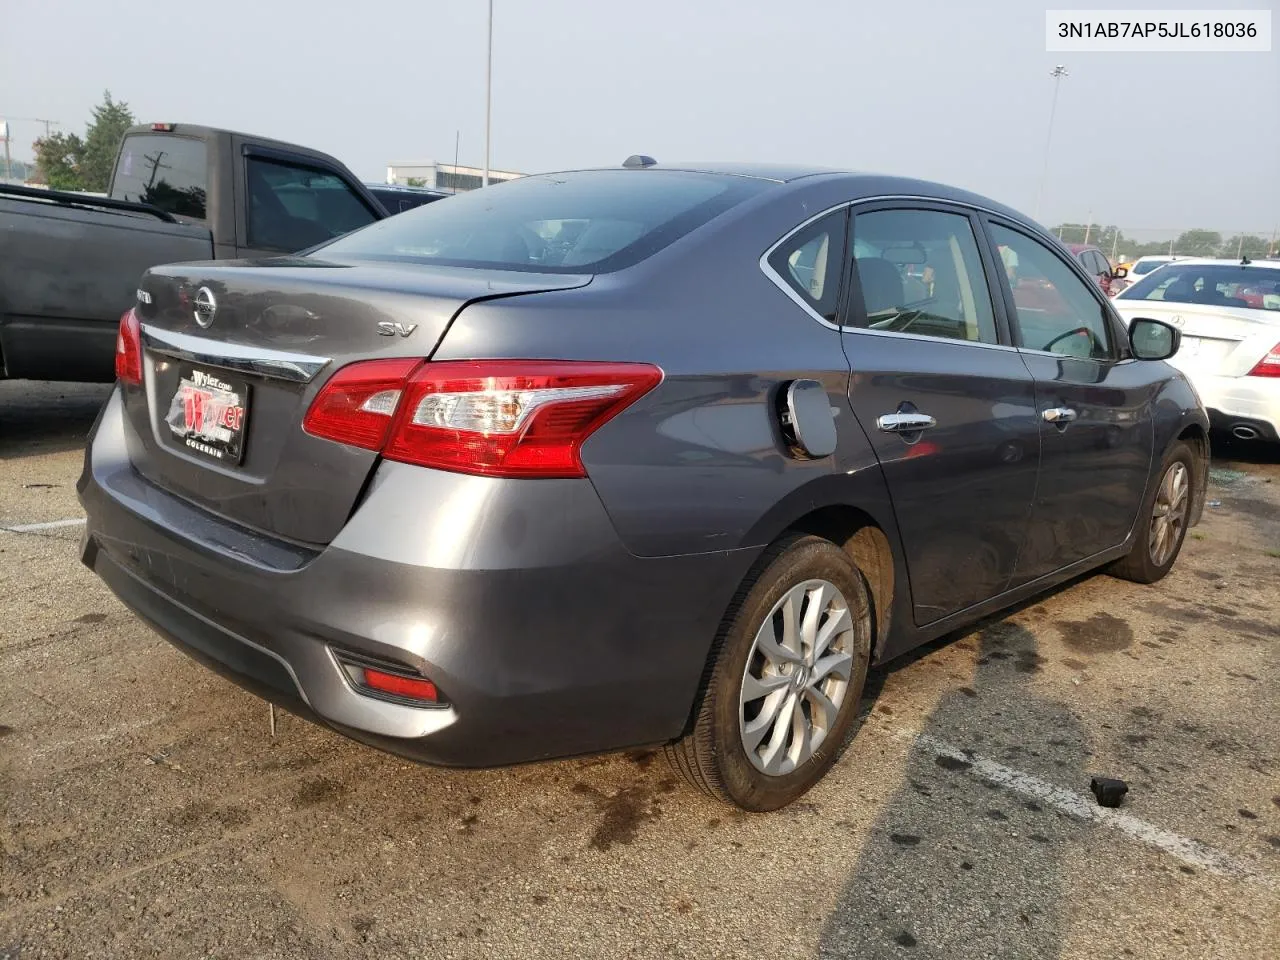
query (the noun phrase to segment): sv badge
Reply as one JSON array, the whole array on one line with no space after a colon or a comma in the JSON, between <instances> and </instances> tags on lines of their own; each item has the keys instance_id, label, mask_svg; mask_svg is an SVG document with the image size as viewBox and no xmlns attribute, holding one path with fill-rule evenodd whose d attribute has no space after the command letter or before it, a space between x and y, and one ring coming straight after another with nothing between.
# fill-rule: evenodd
<instances>
[{"instance_id":1,"label":"sv badge","mask_svg":"<svg viewBox=\"0 0 1280 960\"><path fill-rule=\"evenodd\" d=\"M407 338L416 330L417 324L406 324L399 322L385 321L381 321L377 323L378 330L378 334L382 336L393 336L398 335L403 338Z\"/></svg>"}]
</instances>

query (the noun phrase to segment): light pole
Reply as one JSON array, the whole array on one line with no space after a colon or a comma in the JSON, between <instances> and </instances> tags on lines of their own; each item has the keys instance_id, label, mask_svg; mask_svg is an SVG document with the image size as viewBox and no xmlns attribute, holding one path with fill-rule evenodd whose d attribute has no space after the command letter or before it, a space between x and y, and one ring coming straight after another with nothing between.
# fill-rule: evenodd
<instances>
[{"instance_id":1,"label":"light pole","mask_svg":"<svg viewBox=\"0 0 1280 960\"><path fill-rule=\"evenodd\" d=\"M1035 208L1035 219L1039 220L1041 204L1045 188L1049 166L1053 127L1060 84L1061 80L1069 75L1067 69L1064 65L1058 64L1050 73L1055 82L1047 135L1043 170Z\"/></svg>"},{"instance_id":2,"label":"light pole","mask_svg":"<svg viewBox=\"0 0 1280 960\"><path fill-rule=\"evenodd\" d=\"M492 48L493 26L493 0L489 0L488 7L488 29L486 83L486 108L485 131L484 168L482 186L487 187L489 183L491 148L491 99L492 77Z\"/></svg>"}]
</instances>

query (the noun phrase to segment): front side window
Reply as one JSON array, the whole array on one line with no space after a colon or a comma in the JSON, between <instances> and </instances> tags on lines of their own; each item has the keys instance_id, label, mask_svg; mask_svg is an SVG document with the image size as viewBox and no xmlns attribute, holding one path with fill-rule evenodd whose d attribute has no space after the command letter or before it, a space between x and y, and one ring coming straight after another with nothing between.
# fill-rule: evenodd
<instances>
[{"instance_id":1,"label":"front side window","mask_svg":"<svg viewBox=\"0 0 1280 960\"><path fill-rule=\"evenodd\" d=\"M205 219L208 179L206 143L202 140L172 135L135 134L126 137L122 145L109 195L114 199L148 204L171 214L201 220Z\"/></svg>"},{"instance_id":2,"label":"front side window","mask_svg":"<svg viewBox=\"0 0 1280 960\"><path fill-rule=\"evenodd\" d=\"M998 343L992 303L971 221L965 215L925 210L902 209L859 213L854 217L855 265L862 297L862 315L855 314L856 324L871 329L989 343Z\"/></svg>"},{"instance_id":3,"label":"front side window","mask_svg":"<svg viewBox=\"0 0 1280 960\"><path fill-rule=\"evenodd\" d=\"M316 256L539 272L572 273L606 273L635 264L768 186L765 182L746 178L657 170L599 170L525 177L457 195L402 213L327 246Z\"/></svg>"},{"instance_id":4,"label":"front side window","mask_svg":"<svg viewBox=\"0 0 1280 960\"><path fill-rule=\"evenodd\" d=\"M343 179L333 173L292 164L251 157L247 161L246 172L248 200L247 211L248 247L295 252L332 239L373 222L376 216Z\"/></svg>"},{"instance_id":5,"label":"front side window","mask_svg":"<svg viewBox=\"0 0 1280 960\"><path fill-rule=\"evenodd\" d=\"M1089 359L1111 359L1112 353L1109 326L1105 318L1104 308L1088 285L1050 248L1026 235L993 223L991 230L1004 265L1015 304L1015 318L1022 345L1030 349Z\"/></svg>"},{"instance_id":6,"label":"front side window","mask_svg":"<svg viewBox=\"0 0 1280 960\"><path fill-rule=\"evenodd\" d=\"M771 254L769 260L771 268L806 303L818 314L830 322L836 322L841 270L844 260L846 214L843 210L827 216L792 235Z\"/></svg>"},{"instance_id":7,"label":"front side window","mask_svg":"<svg viewBox=\"0 0 1280 960\"><path fill-rule=\"evenodd\" d=\"M1141 300L1280 311L1280 270L1239 264L1185 264L1174 262L1165 265L1158 273L1152 273L1123 292L1120 298L1128 300Z\"/></svg>"}]
</instances>

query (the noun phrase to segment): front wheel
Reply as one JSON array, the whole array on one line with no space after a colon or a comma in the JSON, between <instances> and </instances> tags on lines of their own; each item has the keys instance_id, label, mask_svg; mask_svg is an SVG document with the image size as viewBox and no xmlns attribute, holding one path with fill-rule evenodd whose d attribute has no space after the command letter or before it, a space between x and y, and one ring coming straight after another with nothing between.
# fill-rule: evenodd
<instances>
[{"instance_id":1,"label":"front wheel","mask_svg":"<svg viewBox=\"0 0 1280 960\"><path fill-rule=\"evenodd\" d=\"M1190 446L1180 441L1173 446L1165 460L1160 479L1153 494L1148 496L1131 551L1112 566L1109 572L1120 578L1144 584L1154 583L1167 575L1179 554L1186 536L1188 521L1192 514L1195 463Z\"/></svg>"},{"instance_id":2,"label":"front wheel","mask_svg":"<svg viewBox=\"0 0 1280 960\"><path fill-rule=\"evenodd\" d=\"M871 609L864 579L846 552L821 537L796 535L771 546L741 586L717 638L706 692L690 734L666 748L670 762L690 783L718 799L752 811L775 810L795 800L816 783L837 760L857 716L871 654Z\"/></svg>"}]
</instances>

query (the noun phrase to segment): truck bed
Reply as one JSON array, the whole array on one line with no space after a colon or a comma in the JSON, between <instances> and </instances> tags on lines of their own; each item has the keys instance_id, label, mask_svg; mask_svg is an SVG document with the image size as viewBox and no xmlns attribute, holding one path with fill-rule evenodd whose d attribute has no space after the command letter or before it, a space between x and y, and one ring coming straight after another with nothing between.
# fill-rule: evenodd
<instances>
[{"instance_id":1,"label":"truck bed","mask_svg":"<svg viewBox=\"0 0 1280 960\"><path fill-rule=\"evenodd\" d=\"M113 378L114 344L120 314L134 303L137 277L157 263L211 259L214 255L212 233L207 226L147 212L141 205L120 204L85 195L44 193L32 190L0 191L0 368L8 377L74 381L109 381Z\"/></svg>"}]
</instances>

